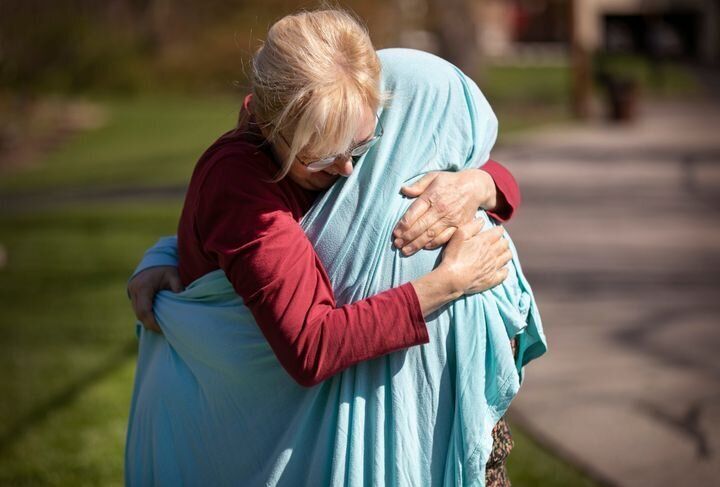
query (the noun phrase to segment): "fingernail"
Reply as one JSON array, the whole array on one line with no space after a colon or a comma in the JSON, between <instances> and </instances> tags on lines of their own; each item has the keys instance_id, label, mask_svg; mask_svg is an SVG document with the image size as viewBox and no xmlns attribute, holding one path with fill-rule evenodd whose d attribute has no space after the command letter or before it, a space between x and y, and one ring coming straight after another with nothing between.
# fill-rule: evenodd
<instances>
[{"instance_id":1,"label":"fingernail","mask_svg":"<svg viewBox=\"0 0 720 487\"><path fill-rule=\"evenodd\" d=\"M402 239L398 238L396 239L395 239L394 243L397 248L399 248L403 247L404 243L404 242Z\"/></svg>"},{"instance_id":2,"label":"fingernail","mask_svg":"<svg viewBox=\"0 0 720 487\"><path fill-rule=\"evenodd\" d=\"M409 255L412 251L412 248L408 246L402 249L402 251L405 255Z\"/></svg>"}]
</instances>

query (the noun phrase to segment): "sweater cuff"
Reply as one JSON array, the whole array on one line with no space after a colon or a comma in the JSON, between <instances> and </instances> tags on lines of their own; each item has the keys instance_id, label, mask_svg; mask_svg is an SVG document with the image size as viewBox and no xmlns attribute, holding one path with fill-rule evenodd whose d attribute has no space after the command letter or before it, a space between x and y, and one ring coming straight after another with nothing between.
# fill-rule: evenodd
<instances>
[{"instance_id":1,"label":"sweater cuff","mask_svg":"<svg viewBox=\"0 0 720 487\"><path fill-rule=\"evenodd\" d=\"M495 183L497 194L497 206L493 211L486 212L499 221L507 221L514 215L521 203L521 194L517 183L509 170L500 164L493 160L488 160L488 162L479 169L489 173Z\"/></svg>"},{"instance_id":2,"label":"sweater cuff","mask_svg":"<svg viewBox=\"0 0 720 487\"><path fill-rule=\"evenodd\" d=\"M415 288L410 282L409 282L397 288L402 291L402 292L405 299L408 304L407 308L411 322L414 328L416 336L416 345L428 343L430 342L426 324Z\"/></svg>"}]
</instances>

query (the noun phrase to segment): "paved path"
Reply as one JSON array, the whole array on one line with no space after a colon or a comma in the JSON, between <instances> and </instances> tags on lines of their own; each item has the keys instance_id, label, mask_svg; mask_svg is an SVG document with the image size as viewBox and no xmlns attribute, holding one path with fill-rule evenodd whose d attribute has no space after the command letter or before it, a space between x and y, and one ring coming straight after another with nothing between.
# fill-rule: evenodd
<instances>
[{"instance_id":1,"label":"paved path","mask_svg":"<svg viewBox=\"0 0 720 487\"><path fill-rule=\"evenodd\" d=\"M549 353L528 368L526 384L511 408L513 416L546 444L611 484L626 486L720 486L720 384L720 106L715 101L701 104L650 106L636 125L611 127L602 124L533 134L497 150L493 156L509 165L519 179L526 199L518 219L509 225L540 304L549 343Z\"/></svg>"}]
</instances>

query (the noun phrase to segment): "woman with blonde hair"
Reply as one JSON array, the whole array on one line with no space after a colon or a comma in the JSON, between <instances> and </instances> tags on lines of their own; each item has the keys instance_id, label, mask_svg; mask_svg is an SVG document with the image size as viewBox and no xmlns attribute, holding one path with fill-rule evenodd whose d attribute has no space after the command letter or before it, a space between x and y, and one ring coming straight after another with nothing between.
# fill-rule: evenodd
<instances>
[{"instance_id":1,"label":"woman with blonde hair","mask_svg":"<svg viewBox=\"0 0 720 487\"><path fill-rule=\"evenodd\" d=\"M482 225L493 226L479 206L509 215L516 186L511 183L503 201L488 173L477 168L486 162L498 128L494 116L476 86L454 67L436 57L410 50L374 51L367 33L353 17L341 11L318 11L288 16L275 23L253 61L252 92L245 103L239 127L218 139L201 157L190 181L176 240L162 241L147 253L129 287L136 312L147 328L162 331L162 335L140 330L140 351L128 433L126 479L128 484L293 485L452 485L483 481L492 429L518 388L523 364L544 352L544 339L531 294L515 260L500 226L481 233ZM518 360L513 358L508 339L521 335ZM418 197L412 204L399 193L400 185L416 181L403 192ZM159 292L150 311L154 291L168 285L182 294ZM179 284L170 266L178 264ZM499 165L496 171L513 181Z\"/></svg>"}]
</instances>

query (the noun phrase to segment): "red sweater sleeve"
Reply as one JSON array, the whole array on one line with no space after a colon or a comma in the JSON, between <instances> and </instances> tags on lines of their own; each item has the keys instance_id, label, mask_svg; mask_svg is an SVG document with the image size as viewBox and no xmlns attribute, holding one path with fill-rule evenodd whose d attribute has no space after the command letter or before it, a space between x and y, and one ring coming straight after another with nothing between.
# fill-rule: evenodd
<instances>
[{"instance_id":1,"label":"red sweater sleeve","mask_svg":"<svg viewBox=\"0 0 720 487\"><path fill-rule=\"evenodd\" d=\"M501 221L507 221L512 217L519 207L521 203L521 196L519 186L509 170L497 162L491 159L479 169L487 172L493 179L495 183L497 191L497 206L494 211L488 213L495 218Z\"/></svg>"},{"instance_id":2,"label":"red sweater sleeve","mask_svg":"<svg viewBox=\"0 0 720 487\"><path fill-rule=\"evenodd\" d=\"M233 161L227 158L216 165L203 182L197 209L197 228L206 253L214 255L236 290L249 308L281 364L296 381L305 386L312 386L356 363L429 341L426 325L415 290L409 283L354 303L337 307L329 279L317 254L290 209L289 197L278 184L251 178L246 174L233 174Z\"/></svg>"}]
</instances>

